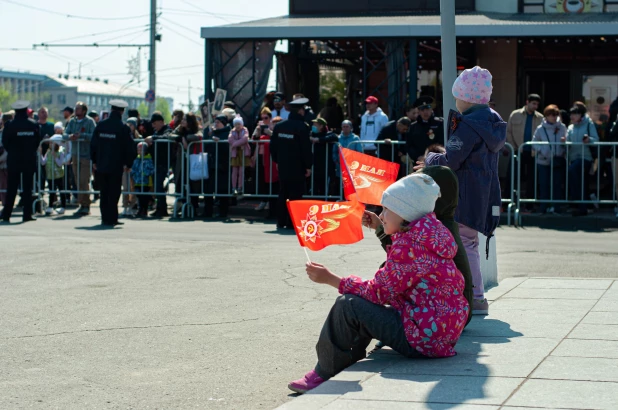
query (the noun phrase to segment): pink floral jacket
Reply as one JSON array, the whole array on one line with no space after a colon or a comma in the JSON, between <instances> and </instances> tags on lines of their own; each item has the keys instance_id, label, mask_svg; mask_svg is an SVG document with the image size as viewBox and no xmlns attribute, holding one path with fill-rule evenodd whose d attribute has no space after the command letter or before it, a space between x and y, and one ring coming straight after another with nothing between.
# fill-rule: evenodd
<instances>
[{"instance_id":1,"label":"pink floral jacket","mask_svg":"<svg viewBox=\"0 0 618 410\"><path fill-rule=\"evenodd\" d=\"M469 306L463 294L464 286L464 279L461 273L456 267L453 259L457 251L457 244L449 231L432 213L412 223L408 232L398 233L392 236L392 245L388 252L386 264L376 274L373 280L364 281L356 276L350 276L342 279L338 291L343 294L353 294L379 305L390 305L399 311L401 315L407 339L411 346L424 355L430 357L448 357L456 354L454 348L466 324Z\"/></svg>"}]
</instances>

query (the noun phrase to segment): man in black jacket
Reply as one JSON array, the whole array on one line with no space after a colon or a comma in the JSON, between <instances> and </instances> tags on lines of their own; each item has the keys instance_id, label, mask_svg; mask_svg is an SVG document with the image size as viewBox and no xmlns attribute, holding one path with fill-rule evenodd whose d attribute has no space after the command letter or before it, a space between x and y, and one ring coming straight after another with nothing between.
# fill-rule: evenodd
<instances>
[{"instance_id":1,"label":"man in black jacket","mask_svg":"<svg viewBox=\"0 0 618 410\"><path fill-rule=\"evenodd\" d=\"M433 109L434 99L428 96L422 96L415 102L414 106L418 107L419 111L419 116L416 122L411 125L408 135L406 146L406 150L412 162L415 164L419 157L423 156L427 148L434 144L444 145L444 130L443 119L434 115Z\"/></svg>"},{"instance_id":2,"label":"man in black jacket","mask_svg":"<svg viewBox=\"0 0 618 410\"><path fill-rule=\"evenodd\" d=\"M312 119L312 131L310 136L310 140L313 145L313 184L312 195L324 196L328 194L327 186L328 188L327 178L332 180L335 176L335 165L332 160L334 143L338 142L338 136L328 129L326 120L322 118Z\"/></svg>"},{"instance_id":3,"label":"man in black jacket","mask_svg":"<svg viewBox=\"0 0 618 410\"><path fill-rule=\"evenodd\" d=\"M406 139L411 123L410 119L406 116L396 121L390 121L387 125L382 128L376 140L385 142L385 144L378 145L378 157L388 161L400 164L398 178L401 178L407 174L406 163L402 163L401 159L406 153ZM394 142L400 142L397 144L391 144Z\"/></svg>"},{"instance_id":4,"label":"man in black jacket","mask_svg":"<svg viewBox=\"0 0 618 410\"><path fill-rule=\"evenodd\" d=\"M310 100L303 98L293 101L289 104L291 111L288 120L278 123L274 128L270 143L270 151L272 159L278 166L280 185L279 199L277 205L277 229L293 228L286 204L287 200L300 200L305 192L305 179L311 176L311 169L313 160L311 147L309 126L304 122L305 106Z\"/></svg>"},{"instance_id":5,"label":"man in black jacket","mask_svg":"<svg viewBox=\"0 0 618 410\"><path fill-rule=\"evenodd\" d=\"M15 118L6 124L3 130L2 141L4 148L8 154L7 164L8 182L6 201L1 217L3 222L9 222L13 210L15 199L20 182L22 178L23 222L37 220L32 215L32 195L33 179L37 166L37 152L41 139L39 125L33 120L28 118L29 101L16 101L12 107L15 111Z\"/></svg>"},{"instance_id":6,"label":"man in black jacket","mask_svg":"<svg viewBox=\"0 0 618 410\"><path fill-rule=\"evenodd\" d=\"M151 123L154 130L153 135L146 138L145 141L149 146L149 153L153 156L155 167L155 172L154 187L157 199L156 211L150 215L156 218L162 218L168 216L166 194L164 182L168 175L171 164L172 155L171 148L171 144L175 144L171 136L172 132L171 128L166 124L162 115L158 112L154 112L151 117Z\"/></svg>"},{"instance_id":7,"label":"man in black jacket","mask_svg":"<svg viewBox=\"0 0 618 410\"><path fill-rule=\"evenodd\" d=\"M110 100L111 112L109 117L98 124L94 131L90 146L91 160L99 180L100 192L100 207L103 226L113 227L122 223L118 221L118 203L121 193L123 171L130 168L137 154L136 147L132 137L130 128L121 121L124 110L128 105L124 100Z\"/></svg>"}]
</instances>

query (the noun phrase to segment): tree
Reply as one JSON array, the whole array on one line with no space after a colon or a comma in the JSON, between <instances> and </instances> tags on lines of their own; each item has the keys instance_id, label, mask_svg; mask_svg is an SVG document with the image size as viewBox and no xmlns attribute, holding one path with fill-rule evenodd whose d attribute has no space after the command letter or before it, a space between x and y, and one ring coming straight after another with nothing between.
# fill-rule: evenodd
<instances>
[{"instance_id":1,"label":"tree","mask_svg":"<svg viewBox=\"0 0 618 410\"><path fill-rule=\"evenodd\" d=\"M337 98L339 104L343 104L345 100L346 94L345 90L346 86L345 79L345 72L340 70L328 70L330 71L323 72L320 81L320 106L324 107L327 99L331 97Z\"/></svg>"},{"instance_id":2,"label":"tree","mask_svg":"<svg viewBox=\"0 0 618 410\"><path fill-rule=\"evenodd\" d=\"M139 113L141 118L148 118L149 114L149 109L148 105L144 102L141 102L137 109Z\"/></svg>"},{"instance_id":3,"label":"tree","mask_svg":"<svg viewBox=\"0 0 618 410\"><path fill-rule=\"evenodd\" d=\"M10 91L9 89L2 87L0 87L0 112L5 112L11 110L11 106L18 98L18 96Z\"/></svg>"},{"instance_id":4,"label":"tree","mask_svg":"<svg viewBox=\"0 0 618 410\"><path fill-rule=\"evenodd\" d=\"M157 99L156 97L155 107L155 111L159 111L162 115L166 123L170 122L172 117L170 109L168 102L164 98L158 97Z\"/></svg>"}]
</instances>

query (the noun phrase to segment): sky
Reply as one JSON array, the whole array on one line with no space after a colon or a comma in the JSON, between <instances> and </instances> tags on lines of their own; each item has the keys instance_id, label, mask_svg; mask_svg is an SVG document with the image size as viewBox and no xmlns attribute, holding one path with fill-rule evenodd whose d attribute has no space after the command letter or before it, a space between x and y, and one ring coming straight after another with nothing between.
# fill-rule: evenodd
<instances>
[{"instance_id":1,"label":"sky","mask_svg":"<svg viewBox=\"0 0 618 410\"><path fill-rule=\"evenodd\" d=\"M60 44L91 44L95 42L103 44L149 44L150 0L108 0L104 2L56 0L0 0L0 68L9 71L26 71L54 76L61 74L78 75L81 62L81 78L89 76L124 85L131 80L128 70L128 60L138 55L138 48L50 47L33 49L33 44L47 43ZM200 27L223 25L284 15L288 14L288 0L271 0L266 3L249 0L157 0L157 6L161 14L158 20L158 31L162 36L162 41L157 43L157 95L165 97L173 97L175 108L181 108L188 103L189 95L195 105L204 88L204 46L200 34ZM148 71L149 48L144 46L141 50L141 84L133 87L141 90L148 89Z\"/></svg>"}]
</instances>

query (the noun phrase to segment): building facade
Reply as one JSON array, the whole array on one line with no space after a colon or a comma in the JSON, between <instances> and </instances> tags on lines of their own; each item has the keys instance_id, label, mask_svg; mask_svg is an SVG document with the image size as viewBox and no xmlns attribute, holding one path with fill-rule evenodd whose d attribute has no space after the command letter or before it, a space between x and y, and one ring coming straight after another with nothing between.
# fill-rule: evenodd
<instances>
[{"instance_id":1,"label":"building facade","mask_svg":"<svg viewBox=\"0 0 618 410\"><path fill-rule=\"evenodd\" d=\"M367 95L375 95L391 118L401 117L405 106L422 94L436 97L439 112L442 99L439 1L433 0L343 0L334 3L327 0L290 0L290 15L281 17L218 27L202 27L206 53L205 72L206 95L211 99L215 88L224 88L250 122L255 118L267 90L266 86L274 55L277 67L277 88L289 96L301 91L314 102L319 100L321 73L325 67L345 72L346 82L345 110L349 118L358 119L364 108L362 102ZM618 95L618 0L456 0L457 68L461 70L478 64L487 68L493 73L494 97L498 111L506 118L513 109L523 106L527 93L539 93L543 98L543 105L553 103L568 109L575 100L585 101L590 107L593 118L598 121ZM286 51L275 52L275 45L283 45Z\"/></svg>"},{"instance_id":2,"label":"building facade","mask_svg":"<svg viewBox=\"0 0 618 410\"><path fill-rule=\"evenodd\" d=\"M141 103L145 101L145 92L120 84L112 83L105 79L88 77L84 78L76 76L72 77L60 74L56 78L45 75L6 71L0 70L0 88L5 88L16 94L21 99L30 99L32 107L47 106L53 118L59 118L61 110L67 106L74 107L78 101L84 102L90 110L101 112L110 110L109 100L122 99L128 102L130 108L138 108ZM173 105L173 99L165 97L171 109Z\"/></svg>"}]
</instances>

